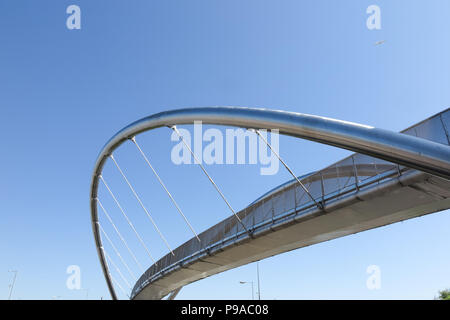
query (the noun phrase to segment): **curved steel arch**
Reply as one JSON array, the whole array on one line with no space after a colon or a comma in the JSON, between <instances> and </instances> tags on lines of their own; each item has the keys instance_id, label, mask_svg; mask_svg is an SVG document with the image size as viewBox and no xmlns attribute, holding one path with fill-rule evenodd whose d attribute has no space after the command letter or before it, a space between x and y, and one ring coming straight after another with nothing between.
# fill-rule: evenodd
<instances>
[{"instance_id":1,"label":"curved steel arch","mask_svg":"<svg viewBox=\"0 0 450 320\"><path fill-rule=\"evenodd\" d=\"M92 226L98 254L109 290L113 299L117 299L106 262L99 230L97 207L96 203L99 178L106 160L119 145L140 133L161 127L185 124L192 124L196 121L201 121L206 124L225 125L248 128L265 129L278 129L281 134L314 141L346 149L396 163L420 170L450 180L450 147L423 139L399 133L350 122L323 117L291 112L252 108L232 107L208 107L206 108L196 108L182 109L163 112L143 118L127 126L114 135L103 147L97 159L91 181L90 199Z\"/></svg>"}]
</instances>

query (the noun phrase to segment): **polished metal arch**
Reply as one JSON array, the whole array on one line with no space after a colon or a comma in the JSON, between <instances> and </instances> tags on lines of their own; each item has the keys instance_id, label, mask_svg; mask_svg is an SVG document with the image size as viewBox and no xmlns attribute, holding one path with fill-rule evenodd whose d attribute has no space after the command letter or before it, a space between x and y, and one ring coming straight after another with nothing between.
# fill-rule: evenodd
<instances>
[{"instance_id":1,"label":"polished metal arch","mask_svg":"<svg viewBox=\"0 0 450 320\"><path fill-rule=\"evenodd\" d=\"M96 201L97 197L99 178L106 160L118 146L140 133L161 127L185 124L192 124L196 121L201 121L205 124L225 125L248 128L261 129L278 129L281 134L309 140L346 149L396 163L429 173L450 180L450 147L423 139L399 133L350 122L323 117L291 112L252 108L232 107L208 107L173 110L155 114L137 121L122 129L109 140L102 149L97 159L91 181L90 199L92 226L98 254L109 290L113 299L117 299L108 268L99 231L99 227Z\"/></svg>"}]
</instances>

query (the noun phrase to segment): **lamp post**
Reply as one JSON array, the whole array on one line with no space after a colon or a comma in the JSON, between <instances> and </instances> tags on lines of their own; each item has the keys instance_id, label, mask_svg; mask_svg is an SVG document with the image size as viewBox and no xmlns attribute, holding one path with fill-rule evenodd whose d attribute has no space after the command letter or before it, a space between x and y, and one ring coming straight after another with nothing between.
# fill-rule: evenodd
<instances>
[{"instance_id":1,"label":"lamp post","mask_svg":"<svg viewBox=\"0 0 450 320\"><path fill-rule=\"evenodd\" d=\"M258 290L258 300L261 300L260 289L260 284L259 269L259 261L257 261L257 274Z\"/></svg>"},{"instance_id":2,"label":"lamp post","mask_svg":"<svg viewBox=\"0 0 450 320\"><path fill-rule=\"evenodd\" d=\"M16 278L18 271L16 270L11 270L7 271L10 272L14 273L14 277L12 282L13 283L9 285L10 289L10 291L9 295L8 300L11 300L11 298L14 286L16 279Z\"/></svg>"},{"instance_id":3,"label":"lamp post","mask_svg":"<svg viewBox=\"0 0 450 320\"><path fill-rule=\"evenodd\" d=\"M252 300L254 300L254 282L252 281L239 281L240 284L246 284L250 283L252 287Z\"/></svg>"}]
</instances>

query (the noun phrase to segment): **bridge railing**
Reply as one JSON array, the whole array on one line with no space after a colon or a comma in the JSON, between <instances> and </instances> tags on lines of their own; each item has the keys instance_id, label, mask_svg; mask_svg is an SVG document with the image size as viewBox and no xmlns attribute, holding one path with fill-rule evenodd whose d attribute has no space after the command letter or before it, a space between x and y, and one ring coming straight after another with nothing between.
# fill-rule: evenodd
<instances>
[{"instance_id":1,"label":"bridge railing","mask_svg":"<svg viewBox=\"0 0 450 320\"><path fill-rule=\"evenodd\" d=\"M374 158L358 154L355 154L343 160L305 178L301 180L316 202L325 202L334 199L338 199L352 192L355 192L362 188L366 188L374 183L378 183L386 178L399 175L401 170L398 165ZM296 181L291 184L287 185L268 196L255 203L238 213L247 229L252 229L257 225L268 221L273 220L290 212L295 212L298 214L307 213L306 209L315 207L315 203L299 185ZM235 223L236 228L228 227L229 231L224 236L228 237L239 232L243 231L244 228L230 218L229 224ZM214 228L210 231L214 234ZM217 232L220 227L218 225Z\"/></svg>"}]
</instances>

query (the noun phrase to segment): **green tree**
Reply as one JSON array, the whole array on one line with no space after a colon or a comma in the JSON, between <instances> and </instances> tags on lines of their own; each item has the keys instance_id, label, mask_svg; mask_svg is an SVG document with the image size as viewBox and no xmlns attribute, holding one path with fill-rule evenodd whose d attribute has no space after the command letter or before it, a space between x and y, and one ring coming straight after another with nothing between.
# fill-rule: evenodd
<instances>
[{"instance_id":1,"label":"green tree","mask_svg":"<svg viewBox=\"0 0 450 320\"><path fill-rule=\"evenodd\" d=\"M439 291L438 301L439 300L450 300L450 289L444 289L446 290Z\"/></svg>"}]
</instances>

